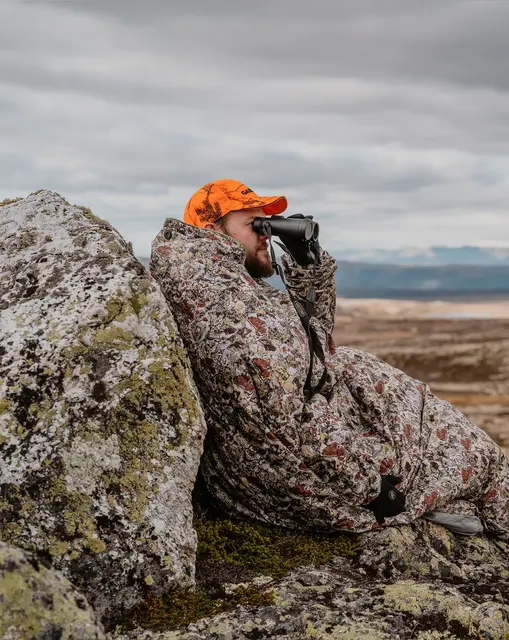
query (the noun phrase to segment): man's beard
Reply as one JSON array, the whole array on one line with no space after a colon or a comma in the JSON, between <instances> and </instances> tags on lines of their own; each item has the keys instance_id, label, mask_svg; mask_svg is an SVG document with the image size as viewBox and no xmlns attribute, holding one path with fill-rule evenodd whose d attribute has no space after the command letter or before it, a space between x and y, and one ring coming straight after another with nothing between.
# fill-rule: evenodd
<instances>
[{"instance_id":1,"label":"man's beard","mask_svg":"<svg viewBox=\"0 0 509 640\"><path fill-rule=\"evenodd\" d=\"M246 269L251 277L256 278L266 278L274 275L275 271L274 267L272 266L272 262L262 261L258 256L258 248L254 255L250 254L246 254L245 265ZM221 227L221 232L231 237L235 237L230 234L227 226L224 223Z\"/></svg>"},{"instance_id":2,"label":"man's beard","mask_svg":"<svg viewBox=\"0 0 509 640\"><path fill-rule=\"evenodd\" d=\"M247 255L245 262L245 266L250 276L254 278L264 278L272 276L274 273L274 268L271 262L263 261L258 257L258 251L253 255Z\"/></svg>"}]
</instances>

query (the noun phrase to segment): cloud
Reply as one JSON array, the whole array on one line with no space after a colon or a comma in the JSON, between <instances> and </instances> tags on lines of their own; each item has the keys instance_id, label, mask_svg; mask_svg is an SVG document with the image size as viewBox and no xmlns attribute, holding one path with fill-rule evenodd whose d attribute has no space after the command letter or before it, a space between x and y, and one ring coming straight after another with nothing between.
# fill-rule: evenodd
<instances>
[{"instance_id":1,"label":"cloud","mask_svg":"<svg viewBox=\"0 0 509 640\"><path fill-rule=\"evenodd\" d=\"M216 177L240 178L261 194L286 193L292 210L314 214L331 249L345 244L363 247L469 243L509 245L506 205L509 192L509 88L505 62L509 49L504 29L509 13L509 1L455 1L409 2L318 1L312 5L301 0L241 4L230 1L173 3L134 0L26 2L9 0L0 7L0 198L25 194L40 187L52 188L74 202L87 205L114 224L144 255L166 216L181 217L186 201L199 186Z\"/></svg>"}]
</instances>

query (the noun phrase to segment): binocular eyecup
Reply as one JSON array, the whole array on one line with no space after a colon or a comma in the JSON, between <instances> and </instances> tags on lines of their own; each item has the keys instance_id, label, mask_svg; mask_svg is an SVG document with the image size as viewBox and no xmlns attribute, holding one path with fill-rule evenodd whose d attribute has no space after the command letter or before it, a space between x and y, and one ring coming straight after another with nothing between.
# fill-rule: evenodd
<instances>
[{"instance_id":1,"label":"binocular eyecup","mask_svg":"<svg viewBox=\"0 0 509 640\"><path fill-rule=\"evenodd\" d=\"M280 215L269 217L258 217L253 220L252 225L255 232L259 234L277 236L284 236L305 242L310 242L318 239L319 231L319 224L308 218L285 218Z\"/></svg>"}]
</instances>

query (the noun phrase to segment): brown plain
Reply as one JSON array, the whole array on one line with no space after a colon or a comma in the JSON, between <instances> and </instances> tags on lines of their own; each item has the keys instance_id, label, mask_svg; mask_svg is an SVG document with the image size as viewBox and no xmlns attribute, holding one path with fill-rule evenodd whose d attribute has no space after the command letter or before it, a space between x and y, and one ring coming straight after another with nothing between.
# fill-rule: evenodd
<instances>
[{"instance_id":1,"label":"brown plain","mask_svg":"<svg viewBox=\"0 0 509 640\"><path fill-rule=\"evenodd\" d=\"M476 302L372 300L338 298L334 336L335 343L362 349L374 354L412 376L428 383L435 394L457 406L466 416L485 430L509 455L509 300Z\"/></svg>"}]
</instances>

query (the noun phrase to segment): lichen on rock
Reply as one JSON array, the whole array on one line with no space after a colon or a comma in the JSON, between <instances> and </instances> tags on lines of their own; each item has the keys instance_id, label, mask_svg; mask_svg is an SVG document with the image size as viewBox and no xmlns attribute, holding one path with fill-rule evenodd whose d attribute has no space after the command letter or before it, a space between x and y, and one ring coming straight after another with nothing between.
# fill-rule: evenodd
<instances>
[{"instance_id":1,"label":"lichen on rock","mask_svg":"<svg viewBox=\"0 0 509 640\"><path fill-rule=\"evenodd\" d=\"M192 525L191 494L202 450L205 425L189 362L172 317L158 285L135 258L130 247L110 224L46 189L2 207L0 219L0 467L0 539L46 557L80 588L107 621L133 605L149 590L158 594L176 585L193 586L196 537Z\"/></svg>"},{"instance_id":2,"label":"lichen on rock","mask_svg":"<svg viewBox=\"0 0 509 640\"><path fill-rule=\"evenodd\" d=\"M120 629L110 636L111 640L245 640L279 638L290 640L314 639L323 640L404 640L410 638L421 640L437 640L462 638L504 640L509 639L509 582L507 573L509 548L505 541L480 537L464 538L452 534L438 525L418 519L410 525L384 529L359 536L357 554L352 558L336 555L321 566L303 560L281 579L271 580L253 578L241 584L242 588L257 586L258 598L271 597L270 603L243 602L227 611L215 612L202 607L203 617L191 622L183 616L172 618L171 608L166 610L167 624L148 629L147 619L139 618L137 627L128 631ZM224 546L230 547L229 552L218 549L219 556L224 558L241 549L234 540L224 540ZM225 585L220 581L216 588L227 593L233 590L235 585ZM195 604L188 601L188 611ZM181 624L168 624L173 619ZM175 611L182 604L174 603ZM216 556L213 543L211 554ZM206 538L209 550L212 543ZM161 608L153 612L159 616Z\"/></svg>"},{"instance_id":3,"label":"lichen on rock","mask_svg":"<svg viewBox=\"0 0 509 640\"><path fill-rule=\"evenodd\" d=\"M1 201L0 202L0 207L6 206L10 204L12 204L21 200L23 199L21 197L17 197L15 198L7 198Z\"/></svg>"},{"instance_id":4,"label":"lichen on rock","mask_svg":"<svg viewBox=\"0 0 509 640\"><path fill-rule=\"evenodd\" d=\"M60 638L64 640L80 639L87 640L101 640L105 637L103 628L86 600L61 573L52 569L39 561L31 554L24 553L19 549L0 542L0 637L9 640L24 640L28 638Z\"/></svg>"}]
</instances>

